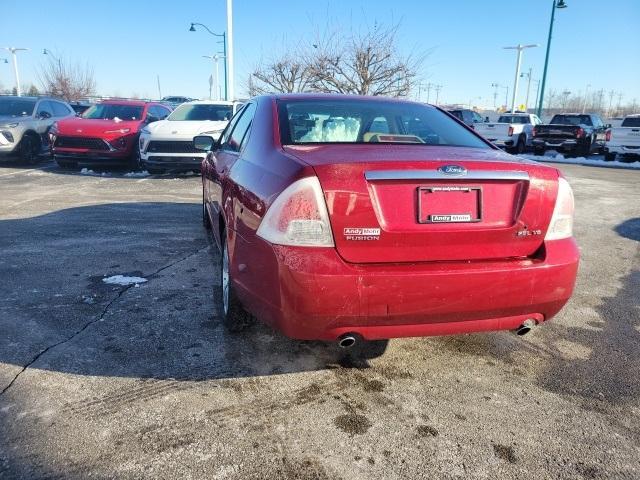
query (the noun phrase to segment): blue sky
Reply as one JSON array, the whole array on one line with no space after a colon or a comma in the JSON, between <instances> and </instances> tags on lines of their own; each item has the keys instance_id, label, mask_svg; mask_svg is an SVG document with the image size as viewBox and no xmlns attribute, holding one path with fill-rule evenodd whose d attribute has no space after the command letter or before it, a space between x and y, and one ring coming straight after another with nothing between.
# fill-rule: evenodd
<instances>
[{"instance_id":1,"label":"blue sky","mask_svg":"<svg viewBox=\"0 0 640 480\"><path fill-rule=\"evenodd\" d=\"M400 22L399 47L403 52L418 51L429 52L421 73L424 82L442 84L440 102L467 103L471 98L483 97L473 103L493 104L491 82L512 86L515 67L515 52L501 49L507 45L539 43L541 47L524 51L523 70L533 66L533 79L541 77L552 0L412 0L313 0L234 0L234 30L236 69L236 89L242 95L249 73L258 62L313 34L316 28L330 21L346 27ZM94 68L99 94L157 96L156 75L160 76L163 94L206 97L212 64L201 56L214 53L215 39L202 31L188 32L190 21L205 23L216 32L225 30L225 0L167 2L142 0L55 0L30 0L26 9L24 0L0 0L0 46L29 47L30 51L19 55L22 83L38 83L37 71L47 59L42 53L43 47L74 61L87 62ZM623 101L640 100L640 27L640 0L567 0L568 8L557 11L547 88L580 92L589 84L591 90L605 89L624 93ZM0 83L6 87L14 85L11 65L0 62ZM0 50L0 58L8 56Z\"/></svg>"}]
</instances>

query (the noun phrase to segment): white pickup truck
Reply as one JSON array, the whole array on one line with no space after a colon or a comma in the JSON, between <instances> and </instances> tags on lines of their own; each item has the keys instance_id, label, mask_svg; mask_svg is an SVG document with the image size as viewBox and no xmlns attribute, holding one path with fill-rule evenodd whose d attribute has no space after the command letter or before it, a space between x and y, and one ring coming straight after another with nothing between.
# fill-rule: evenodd
<instances>
[{"instance_id":1,"label":"white pickup truck","mask_svg":"<svg viewBox=\"0 0 640 480\"><path fill-rule=\"evenodd\" d=\"M505 113L499 117L498 122L494 123L479 123L475 124L475 130L481 135L499 147L504 148L514 153L523 153L527 147L531 146L532 132L534 126L541 123L540 119L534 114L520 113Z\"/></svg>"},{"instance_id":2,"label":"white pickup truck","mask_svg":"<svg viewBox=\"0 0 640 480\"><path fill-rule=\"evenodd\" d=\"M617 154L624 155L640 155L640 114L626 116L619 127L610 128L606 133L604 150L605 156L605 160L610 161L615 160Z\"/></svg>"}]
</instances>

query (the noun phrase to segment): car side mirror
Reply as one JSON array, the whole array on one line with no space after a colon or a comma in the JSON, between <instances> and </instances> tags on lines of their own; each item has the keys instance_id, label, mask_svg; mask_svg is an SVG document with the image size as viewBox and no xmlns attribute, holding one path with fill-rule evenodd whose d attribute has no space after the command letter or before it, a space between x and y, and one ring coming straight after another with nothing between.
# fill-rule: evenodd
<instances>
[{"instance_id":1,"label":"car side mirror","mask_svg":"<svg viewBox=\"0 0 640 480\"><path fill-rule=\"evenodd\" d=\"M208 135L198 135L193 138L194 148L200 151L207 152L212 151L216 144L216 140L212 137Z\"/></svg>"},{"instance_id":2,"label":"car side mirror","mask_svg":"<svg viewBox=\"0 0 640 480\"><path fill-rule=\"evenodd\" d=\"M51 118L51 114L49 112L45 111L41 111L40 113L39 111L38 118L41 119L47 119Z\"/></svg>"},{"instance_id":3,"label":"car side mirror","mask_svg":"<svg viewBox=\"0 0 640 480\"><path fill-rule=\"evenodd\" d=\"M490 121L489 117L487 115L484 120L485 123L489 123Z\"/></svg>"}]
</instances>

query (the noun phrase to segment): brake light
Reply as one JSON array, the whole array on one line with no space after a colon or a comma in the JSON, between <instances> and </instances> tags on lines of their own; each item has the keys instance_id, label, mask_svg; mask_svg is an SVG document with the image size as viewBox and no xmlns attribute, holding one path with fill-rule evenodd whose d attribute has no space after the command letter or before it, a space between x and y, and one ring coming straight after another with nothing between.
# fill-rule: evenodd
<instances>
[{"instance_id":1,"label":"brake light","mask_svg":"<svg viewBox=\"0 0 640 480\"><path fill-rule=\"evenodd\" d=\"M576 136L577 138L581 138L583 137L585 132L584 131L580 126L576 131Z\"/></svg>"},{"instance_id":2,"label":"brake light","mask_svg":"<svg viewBox=\"0 0 640 480\"><path fill-rule=\"evenodd\" d=\"M321 187L317 177L306 177L295 182L285 189L274 201L266 213L257 231L257 235L270 243L282 245L318 247L334 247L334 242L326 204Z\"/></svg>"},{"instance_id":3,"label":"brake light","mask_svg":"<svg viewBox=\"0 0 640 480\"><path fill-rule=\"evenodd\" d=\"M534 138L537 134L537 129L535 126L532 130L532 135Z\"/></svg>"},{"instance_id":4,"label":"brake light","mask_svg":"<svg viewBox=\"0 0 640 480\"><path fill-rule=\"evenodd\" d=\"M514 131L513 126L509 126L508 132L508 136L512 136Z\"/></svg>"},{"instance_id":5,"label":"brake light","mask_svg":"<svg viewBox=\"0 0 640 480\"><path fill-rule=\"evenodd\" d=\"M612 132L610 129L606 131L605 135L605 139L608 143L611 140Z\"/></svg>"},{"instance_id":6,"label":"brake light","mask_svg":"<svg viewBox=\"0 0 640 480\"><path fill-rule=\"evenodd\" d=\"M571 237L573 228L574 206L574 199L572 190L568 182L561 176L558 180L558 193L550 225L544 240L557 240Z\"/></svg>"}]
</instances>

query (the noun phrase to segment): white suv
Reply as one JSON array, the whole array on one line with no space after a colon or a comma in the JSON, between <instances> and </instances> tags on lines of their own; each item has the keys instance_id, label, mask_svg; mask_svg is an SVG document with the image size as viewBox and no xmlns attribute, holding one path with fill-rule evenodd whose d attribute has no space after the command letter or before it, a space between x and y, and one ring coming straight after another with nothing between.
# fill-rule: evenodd
<instances>
[{"instance_id":1,"label":"white suv","mask_svg":"<svg viewBox=\"0 0 640 480\"><path fill-rule=\"evenodd\" d=\"M48 131L55 121L75 115L74 111L66 102L51 98L37 97L0 96L0 158L10 158L17 155L24 164L30 164L35 162L40 154L46 151L49 147Z\"/></svg>"},{"instance_id":2,"label":"white suv","mask_svg":"<svg viewBox=\"0 0 640 480\"><path fill-rule=\"evenodd\" d=\"M142 167L152 173L157 173L168 170L177 171L200 170L200 164L205 156L204 152L195 149L193 145L193 137L202 134L218 137L229 121L242 104L237 102L219 101L192 101L179 106L164 120L149 124L142 129L139 140L140 158Z\"/></svg>"}]
</instances>

